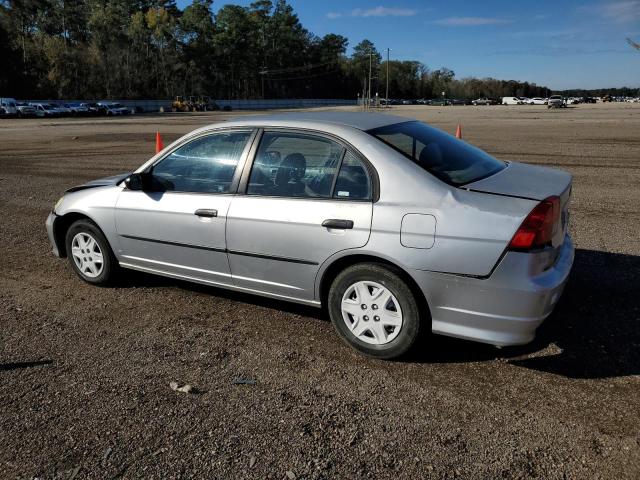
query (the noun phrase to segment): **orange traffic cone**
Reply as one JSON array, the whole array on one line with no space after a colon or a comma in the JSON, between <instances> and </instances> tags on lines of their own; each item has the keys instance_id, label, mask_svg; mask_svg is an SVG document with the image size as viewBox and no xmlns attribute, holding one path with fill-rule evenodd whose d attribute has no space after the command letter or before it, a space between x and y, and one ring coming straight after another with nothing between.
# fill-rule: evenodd
<instances>
[{"instance_id":1,"label":"orange traffic cone","mask_svg":"<svg viewBox=\"0 0 640 480\"><path fill-rule=\"evenodd\" d=\"M456 138L461 139L462 139L462 128L460 124L458 124L455 134Z\"/></svg>"},{"instance_id":2,"label":"orange traffic cone","mask_svg":"<svg viewBox=\"0 0 640 480\"><path fill-rule=\"evenodd\" d=\"M156 135L156 153L158 153L164 149L162 139L159 132L157 132Z\"/></svg>"}]
</instances>

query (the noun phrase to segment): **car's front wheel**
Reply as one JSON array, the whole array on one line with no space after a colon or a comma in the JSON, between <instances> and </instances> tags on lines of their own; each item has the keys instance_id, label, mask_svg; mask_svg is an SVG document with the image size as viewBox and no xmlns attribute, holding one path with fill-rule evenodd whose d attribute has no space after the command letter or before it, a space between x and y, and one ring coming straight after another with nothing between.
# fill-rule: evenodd
<instances>
[{"instance_id":1,"label":"car's front wheel","mask_svg":"<svg viewBox=\"0 0 640 480\"><path fill-rule=\"evenodd\" d=\"M96 285L106 285L112 283L115 278L119 265L106 239L98 227L89 220L81 219L73 223L69 228L66 234L66 249L69 262L76 274L86 282Z\"/></svg>"},{"instance_id":2,"label":"car's front wheel","mask_svg":"<svg viewBox=\"0 0 640 480\"><path fill-rule=\"evenodd\" d=\"M410 350L419 336L421 325L421 317L418 303L411 289L398 273L384 265L371 263L353 265L341 272L332 283L328 297L328 307L331 320L340 337L352 347L370 356L385 359L391 359L401 356Z\"/></svg>"}]
</instances>

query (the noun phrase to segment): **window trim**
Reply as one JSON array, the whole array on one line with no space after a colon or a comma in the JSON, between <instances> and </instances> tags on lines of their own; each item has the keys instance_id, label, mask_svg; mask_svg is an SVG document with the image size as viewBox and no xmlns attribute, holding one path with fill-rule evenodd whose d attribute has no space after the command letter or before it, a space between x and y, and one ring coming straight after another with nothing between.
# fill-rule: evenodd
<instances>
[{"instance_id":1,"label":"window trim","mask_svg":"<svg viewBox=\"0 0 640 480\"><path fill-rule=\"evenodd\" d=\"M237 193L242 173L247 161L249 153L255 141L258 131L255 127L246 126L248 127L230 127L217 129L207 130L186 138L182 141L171 148L168 152L145 167L141 172L148 173L152 171L154 167L172 155L175 151L191 142L213 135L236 132L240 133L244 132L249 133L246 143L239 157L228 191L224 192L206 192L178 190L168 190L164 193L178 194L201 195L233 195Z\"/></svg>"},{"instance_id":2,"label":"window trim","mask_svg":"<svg viewBox=\"0 0 640 480\"><path fill-rule=\"evenodd\" d=\"M374 203L378 201L380 189L379 184L379 177L375 168L368 159L349 143L343 139L327 132L311 129L292 127L261 127L257 133L243 169L242 175L237 192L238 195L244 195L257 198L279 198L293 200L332 201L367 203ZM256 159L259 146L265 133L273 133L271 132L311 135L321 137L334 142L341 146L343 150L333 181L329 197L323 197L286 196L276 195L248 194L247 191L251 172ZM345 155L348 151L363 163L368 172L371 185L371 198L367 199L352 199L344 197L334 197L334 190Z\"/></svg>"}]
</instances>

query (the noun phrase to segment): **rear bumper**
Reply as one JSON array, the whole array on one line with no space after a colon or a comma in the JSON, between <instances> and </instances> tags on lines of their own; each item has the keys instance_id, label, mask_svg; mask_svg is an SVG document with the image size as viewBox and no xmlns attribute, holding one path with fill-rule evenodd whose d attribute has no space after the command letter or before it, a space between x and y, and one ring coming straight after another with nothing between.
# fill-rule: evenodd
<instances>
[{"instance_id":1,"label":"rear bumper","mask_svg":"<svg viewBox=\"0 0 640 480\"><path fill-rule=\"evenodd\" d=\"M566 236L564 243L553 265L542 272L539 265L541 259L530 253L508 252L490 277L482 279L414 271L414 277L427 296L431 310L432 332L501 346L525 344L533 340L536 329L553 310L561 295L569 275L574 260L574 247L570 237Z\"/></svg>"},{"instance_id":2,"label":"rear bumper","mask_svg":"<svg viewBox=\"0 0 640 480\"><path fill-rule=\"evenodd\" d=\"M56 220L59 217L54 212L50 212L45 223L48 236L49 240L51 244L54 255L61 258L61 254L57 244L54 231L54 227Z\"/></svg>"}]
</instances>

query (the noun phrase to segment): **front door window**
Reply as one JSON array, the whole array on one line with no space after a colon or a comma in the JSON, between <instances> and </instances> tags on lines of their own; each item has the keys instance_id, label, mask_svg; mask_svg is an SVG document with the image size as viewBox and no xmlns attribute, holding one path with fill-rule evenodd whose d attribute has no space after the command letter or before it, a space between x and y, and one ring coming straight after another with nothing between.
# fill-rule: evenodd
<instances>
[{"instance_id":1,"label":"front door window","mask_svg":"<svg viewBox=\"0 0 640 480\"><path fill-rule=\"evenodd\" d=\"M201 193L229 193L232 184L235 171L251 132L224 132L209 135L193 140L175 150L153 167L152 172L154 182L161 190L166 191Z\"/></svg>"}]
</instances>

